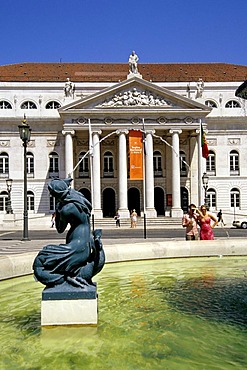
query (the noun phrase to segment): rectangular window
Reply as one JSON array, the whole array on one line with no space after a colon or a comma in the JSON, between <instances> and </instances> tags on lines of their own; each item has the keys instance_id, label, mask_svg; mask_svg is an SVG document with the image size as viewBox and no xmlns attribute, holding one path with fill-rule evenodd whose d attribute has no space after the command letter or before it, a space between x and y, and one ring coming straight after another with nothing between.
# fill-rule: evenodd
<instances>
[{"instance_id":1,"label":"rectangular window","mask_svg":"<svg viewBox=\"0 0 247 370\"><path fill-rule=\"evenodd\" d=\"M8 176L9 170L9 161L7 157L0 157L0 175L4 175L4 177Z\"/></svg>"}]
</instances>

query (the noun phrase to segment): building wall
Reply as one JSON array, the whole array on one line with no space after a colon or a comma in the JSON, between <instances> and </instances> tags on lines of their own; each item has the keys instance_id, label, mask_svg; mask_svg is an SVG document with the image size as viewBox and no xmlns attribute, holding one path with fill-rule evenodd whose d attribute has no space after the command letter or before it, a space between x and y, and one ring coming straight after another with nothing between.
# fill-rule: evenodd
<instances>
[{"instance_id":1,"label":"building wall","mask_svg":"<svg viewBox=\"0 0 247 370\"><path fill-rule=\"evenodd\" d=\"M25 114L32 129L31 139L27 150L34 154L35 165L34 178L28 178L28 189L35 193L35 213L49 213L49 195L47 191L49 160L49 155L53 150L59 155L60 177L66 177L65 168L64 136L62 132L64 123L57 110L45 109L47 102L55 100L63 106L83 96L87 96L115 84L111 83L77 83L74 98L65 98L63 88L65 83L22 83L0 82L0 101L4 100L12 104L13 109L0 109L0 124L0 152L6 152L9 156L9 176L13 179L12 204L15 214L21 213L23 208L23 150L22 143L19 137L18 128ZM216 176L210 176L209 187L216 190L216 210L221 209L230 215L234 212L243 215L247 214L247 164L246 103L241 99L235 97L234 93L239 84L238 82L205 83L202 99L196 99L196 83L190 83L190 98L198 101L204 104L206 100L213 100L217 105L208 116L206 120L209 149L214 151L216 155ZM198 155L196 144L197 138L183 133L180 138L180 149L186 153L186 159L191 165L187 178L181 178L181 185L188 190L190 201L195 202L198 197L197 159ZM162 153L162 165L163 177L154 179L155 186L163 189L165 194L171 194L171 184L172 170L171 166L172 156L172 149L154 137L154 149ZM118 141L116 137L101 144L101 160L105 151L113 152L115 160L114 178L110 179L102 178L101 190L111 186L116 192L116 205L118 201ZM73 139L74 147L74 164L78 162L79 153L88 148L88 139L85 132L78 131ZM188 98L188 83L177 83L161 82L156 84ZM239 151L240 174L236 176L230 176L229 165L229 154L231 150ZM233 187L240 190L240 209L233 209L230 204L230 192ZM80 179L75 175L75 187L79 189L83 187L90 189L90 179ZM20 109L21 104L28 100L36 103L38 109ZM242 108L225 108L225 104L230 100L237 100ZM0 192L6 190L5 178L0 178ZM157 135L165 136L168 142L171 143L171 137L162 131L155 131ZM141 184L128 182L128 187L138 187L142 191ZM101 170L103 167L103 162L101 162ZM205 160L203 164L205 169Z\"/></svg>"}]
</instances>

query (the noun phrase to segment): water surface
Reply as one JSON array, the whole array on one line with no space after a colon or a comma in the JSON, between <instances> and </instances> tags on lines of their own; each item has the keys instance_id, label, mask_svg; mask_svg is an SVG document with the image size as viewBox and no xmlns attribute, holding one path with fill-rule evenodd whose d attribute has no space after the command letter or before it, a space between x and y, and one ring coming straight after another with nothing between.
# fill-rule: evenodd
<instances>
[{"instance_id":1,"label":"water surface","mask_svg":"<svg viewBox=\"0 0 247 370\"><path fill-rule=\"evenodd\" d=\"M176 259L107 264L95 280L98 284L99 300L99 318L98 327L61 327L46 329L40 327L40 303L43 286L30 276L0 282L0 341L1 345L0 362L0 369L53 369L124 369L183 369L247 369L247 258L236 257L226 258L218 258Z\"/></svg>"}]
</instances>

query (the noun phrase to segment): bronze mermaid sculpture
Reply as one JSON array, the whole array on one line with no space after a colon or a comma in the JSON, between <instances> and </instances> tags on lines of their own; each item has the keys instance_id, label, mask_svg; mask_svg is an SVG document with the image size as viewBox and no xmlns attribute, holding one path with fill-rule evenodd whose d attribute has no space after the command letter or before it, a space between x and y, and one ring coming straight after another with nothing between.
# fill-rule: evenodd
<instances>
[{"instance_id":1,"label":"bronze mermaid sculpture","mask_svg":"<svg viewBox=\"0 0 247 370\"><path fill-rule=\"evenodd\" d=\"M35 278L48 288L60 285L67 285L78 288L87 289L95 285L92 281L92 277L101 271L105 262L105 256L101 239L101 230L96 230L92 233L90 228L91 204L81 193L71 188L70 184L73 179L69 178L64 180L56 179L52 180L48 185L49 193L56 198L56 213L55 223L58 233L63 233L69 224L70 228L66 236L66 244L50 245L46 246L39 252L34 261L33 267Z\"/></svg>"}]
</instances>

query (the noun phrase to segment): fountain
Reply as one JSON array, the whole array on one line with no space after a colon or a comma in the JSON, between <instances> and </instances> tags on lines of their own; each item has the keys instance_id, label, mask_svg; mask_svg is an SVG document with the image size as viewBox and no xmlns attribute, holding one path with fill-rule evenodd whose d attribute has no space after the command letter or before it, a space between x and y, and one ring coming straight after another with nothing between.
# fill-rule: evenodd
<instances>
[{"instance_id":1,"label":"fountain","mask_svg":"<svg viewBox=\"0 0 247 370\"><path fill-rule=\"evenodd\" d=\"M81 193L71 188L70 184L73 179L69 178L64 180L54 179L48 184L48 188L51 194L56 200L55 226L58 232L63 233L70 224L70 228L66 237L66 243L57 245L47 245L39 252L35 259L33 264L34 274L37 280L47 286L42 293L41 318L41 326L58 325L97 325L97 295L96 284L92 283L92 278L103 269L105 261L105 256L101 239L101 230L96 230L91 234L90 227L91 204Z\"/></svg>"}]
</instances>

